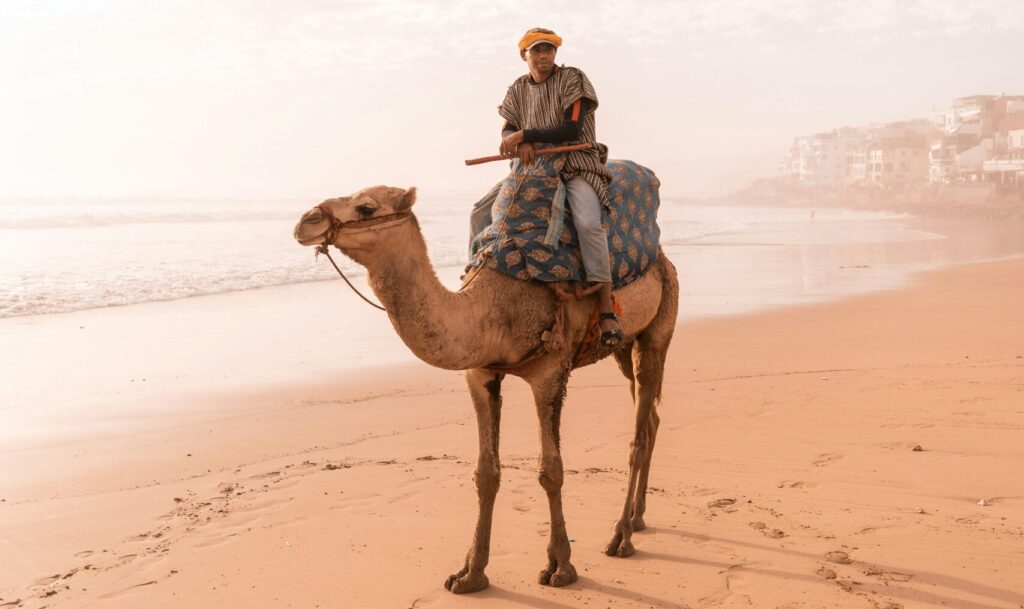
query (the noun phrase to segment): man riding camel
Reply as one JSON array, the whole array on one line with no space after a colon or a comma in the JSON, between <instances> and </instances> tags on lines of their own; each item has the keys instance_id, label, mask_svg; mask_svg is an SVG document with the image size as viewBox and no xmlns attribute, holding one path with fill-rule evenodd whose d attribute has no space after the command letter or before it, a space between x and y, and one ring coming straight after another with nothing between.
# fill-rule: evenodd
<instances>
[{"instance_id":1,"label":"man riding camel","mask_svg":"<svg viewBox=\"0 0 1024 609\"><path fill-rule=\"evenodd\" d=\"M613 349L622 343L623 333L614 312L611 296L612 288L607 234L602 225L602 211L611 177L606 165L607 147L596 141L595 112L598 106L595 90L586 75L578 68L555 65L555 56L563 41L554 31L534 27L524 34L518 44L521 58L527 63L529 73L518 78L511 85L498 111L504 122L499 150L502 155L517 156L522 164L531 164L536 160L535 143L563 145L590 142L591 149L567 152L561 176L566 188L567 200L578 235L586 278L592 284L582 295L598 294L599 300L602 344ZM491 224L491 209L500 189L500 182L474 206L471 216L471 239Z\"/></svg>"}]
</instances>

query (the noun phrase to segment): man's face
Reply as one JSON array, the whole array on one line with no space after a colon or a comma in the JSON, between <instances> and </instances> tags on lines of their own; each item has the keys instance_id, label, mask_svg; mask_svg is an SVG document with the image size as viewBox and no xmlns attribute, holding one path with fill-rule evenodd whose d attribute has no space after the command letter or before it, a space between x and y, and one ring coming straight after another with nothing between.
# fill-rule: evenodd
<instances>
[{"instance_id":1,"label":"man's face","mask_svg":"<svg viewBox=\"0 0 1024 609\"><path fill-rule=\"evenodd\" d=\"M524 58L527 63L531 73L538 74L545 77L553 71L557 49L554 45L546 43L540 43L526 51Z\"/></svg>"}]
</instances>

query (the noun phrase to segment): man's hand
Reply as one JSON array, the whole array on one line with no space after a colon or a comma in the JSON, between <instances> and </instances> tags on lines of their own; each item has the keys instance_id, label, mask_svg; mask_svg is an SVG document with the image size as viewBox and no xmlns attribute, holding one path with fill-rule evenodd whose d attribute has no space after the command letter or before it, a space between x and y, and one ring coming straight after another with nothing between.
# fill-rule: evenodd
<instances>
[{"instance_id":1,"label":"man's hand","mask_svg":"<svg viewBox=\"0 0 1024 609\"><path fill-rule=\"evenodd\" d=\"M504 156L512 157L517 155L521 163L526 164L533 164L536 158L536 153L532 143L523 143L523 131L519 130L503 138L498 151Z\"/></svg>"},{"instance_id":2,"label":"man's hand","mask_svg":"<svg viewBox=\"0 0 1024 609\"><path fill-rule=\"evenodd\" d=\"M527 165L532 165L536 159L536 153L532 143L523 143L518 146L518 152L520 163Z\"/></svg>"},{"instance_id":3,"label":"man's hand","mask_svg":"<svg viewBox=\"0 0 1024 609\"><path fill-rule=\"evenodd\" d=\"M503 138L499 148L499 153L510 157L516 155L518 146L522 143L524 134L522 130L514 132Z\"/></svg>"}]
</instances>

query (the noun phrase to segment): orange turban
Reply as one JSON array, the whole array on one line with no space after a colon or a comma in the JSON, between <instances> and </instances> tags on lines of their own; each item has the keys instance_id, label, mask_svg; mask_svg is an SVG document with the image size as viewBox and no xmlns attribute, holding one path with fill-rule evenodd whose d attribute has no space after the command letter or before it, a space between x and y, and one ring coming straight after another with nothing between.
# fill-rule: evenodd
<instances>
[{"instance_id":1,"label":"orange turban","mask_svg":"<svg viewBox=\"0 0 1024 609\"><path fill-rule=\"evenodd\" d=\"M521 52L525 51L536 44L542 42L551 44L557 48L561 46L562 42L562 38L556 34L552 33L536 32L526 32L519 41L518 47Z\"/></svg>"}]
</instances>

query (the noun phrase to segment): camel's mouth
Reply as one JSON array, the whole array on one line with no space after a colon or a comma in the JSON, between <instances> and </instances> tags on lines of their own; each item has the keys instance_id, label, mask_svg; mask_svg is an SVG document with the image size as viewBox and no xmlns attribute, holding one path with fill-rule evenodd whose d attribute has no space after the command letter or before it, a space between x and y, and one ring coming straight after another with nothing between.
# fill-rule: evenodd
<instances>
[{"instance_id":1,"label":"camel's mouth","mask_svg":"<svg viewBox=\"0 0 1024 609\"><path fill-rule=\"evenodd\" d=\"M296 240L303 246L319 245L323 242L330 225L329 219L325 218L322 211L318 208L314 208L303 215L299 222L295 227L293 235Z\"/></svg>"},{"instance_id":2,"label":"camel's mouth","mask_svg":"<svg viewBox=\"0 0 1024 609\"><path fill-rule=\"evenodd\" d=\"M323 243L325 233L321 233L315 237L302 237L296 236L296 239L300 245L306 246L319 245Z\"/></svg>"}]
</instances>

